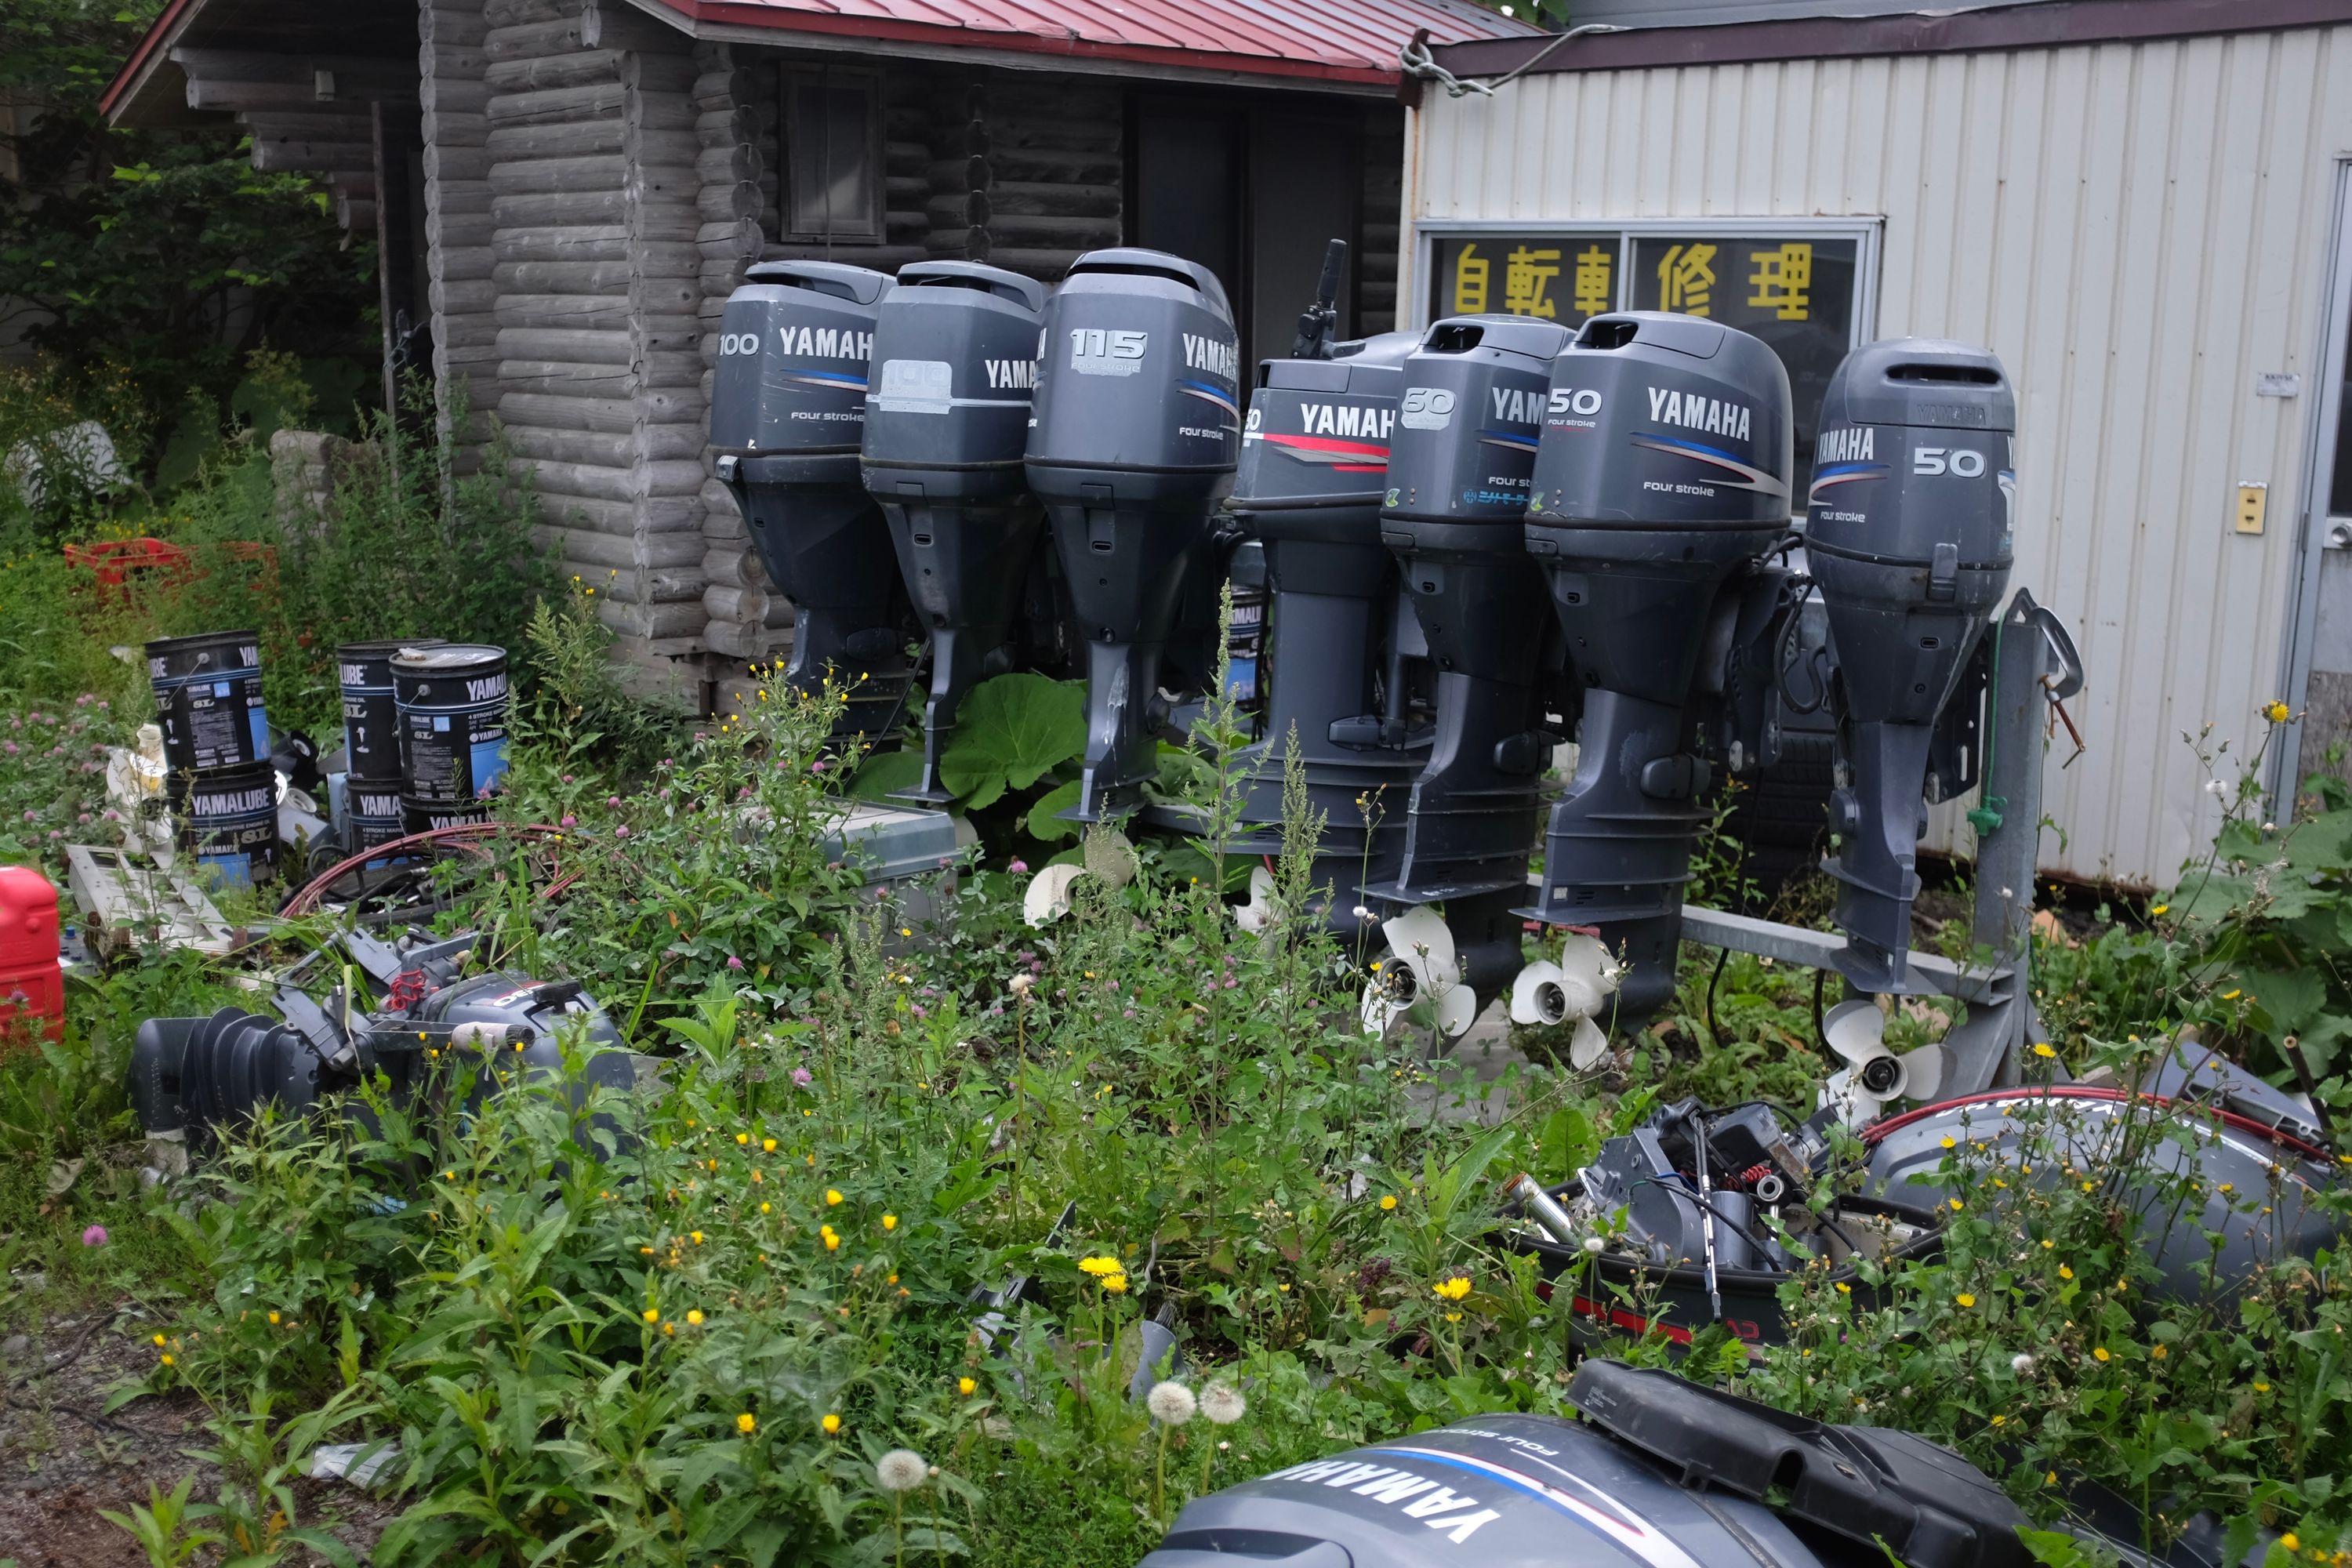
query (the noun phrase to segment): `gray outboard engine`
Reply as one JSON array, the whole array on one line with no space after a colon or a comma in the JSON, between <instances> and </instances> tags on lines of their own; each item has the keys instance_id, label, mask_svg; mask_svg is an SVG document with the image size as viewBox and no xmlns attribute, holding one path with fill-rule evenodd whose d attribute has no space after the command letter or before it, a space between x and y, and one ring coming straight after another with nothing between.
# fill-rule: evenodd
<instances>
[{"instance_id":1,"label":"gray outboard engine","mask_svg":"<svg viewBox=\"0 0 2352 1568\"><path fill-rule=\"evenodd\" d=\"M1427 737L1410 737L1408 697L1420 629L1400 592L1398 563L1381 540L1380 514L1396 412L1415 334L1400 332L1325 346L1318 356L1263 361L1246 420L1232 510L1244 530L1263 542L1269 593L1265 737L1247 752L1243 819L1275 828L1282 820L1283 770L1295 734L1312 808L1327 819L1316 869L1317 887L1328 889L1328 919L1338 933L1364 932L1349 911L1401 869L1408 799L1426 755Z\"/></svg>"},{"instance_id":2,"label":"gray outboard engine","mask_svg":"<svg viewBox=\"0 0 2352 1568\"><path fill-rule=\"evenodd\" d=\"M1549 819L1542 891L1528 914L1549 925L1601 926L1603 940L1632 961L1615 993L1619 1021L1644 1018L1672 995L1689 857L1709 815L1705 800L1709 776L1690 709L1695 678L1727 580L1751 567L1790 530L1792 440L1788 374L1759 339L1720 324L1677 313L1624 312L1592 317L1554 363L1523 539L1545 574L1582 697L1577 774Z\"/></svg>"},{"instance_id":3,"label":"gray outboard engine","mask_svg":"<svg viewBox=\"0 0 2352 1568\"><path fill-rule=\"evenodd\" d=\"M867 401L863 442L863 482L886 516L904 584L929 637L931 664L920 780L901 797L940 804L952 798L938 781L938 765L962 697L977 681L1013 667L1008 642L1037 552L1043 515L1028 493L1024 466L1045 288L1019 274L968 261L938 261L907 266L879 306L873 341L874 384Z\"/></svg>"},{"instance_id":4,"label":"gray outboard engine","mask_svg":"<svg viewBox=\"0 0 2352 1568\"><path fill-rule=\"evenodd\" d=\"M887 528L859 477L877 306L891 288L887 276L867 268L829 262L791 261L754 265L725 307L709 414L717 476L734 494L772 583L795 607L790 681L796 689L814 691L830 675L850 696L836 733L880 739L895 731L909 674L904 650L913 635Z\"/></svg>"},{"instance_id":5,"label":"gray outboard engine","mask_svg":"<svg viewBox=\"0 0 2352 1568\"><path fill-rule=\"evenodd\" d=\"M1238 1559L1310 1568L1412 1568L1464 1561L1500 1565L1576 1564L1582 1568L1819 1568L1889 1560L1906 1568L2028 1568L2033 1560L2017 1531L2028 1521L1996 1482L1955 1453L1907 1433L1883 1427L1828 1426L1688 1382L1669 1372L1591 1360L1581 1364L1566 1394L1584 1420L1502 1413L1295 1465L1187 1504L1143 1568L1219 1568Z\"/></svg>"},{"instance_id":6,"label":"gray outboard engine","mask_svg":"<svg viewBox=\"0 0 2352 1568\"><path fill-rule=\"evenodd\" d=\"M1058 557L1087 651L1087 741L1074 818L1090 822L1132 809L1154 773L1155 730L1165 715L1159 690L1161 659L1191 579L1205 565L1212 510L1231 483L1239 450L1238 341L1223 290L1209 268L1170 254L1118 247L1081 255L1047 306L1026 461L1029 486L1048 511Z\"/></svg>"},{"instance_id":7,"label":"gray outboard engine","mask_svg":"<svg viewBox=\"0 0 2352 1568\"><path fill-rule=\"evenodd\" d=\"M226 1006L209 1017L150 1017L135 1032L128 1094L148 1137L184 1142L191 1153L205 1153L269 1105L288 1114L308 1114L326 1094L352 1089L383 1074L396 1100L406 1102L436 1078L469 1064L519 1076L513 1081L561 1086L577 1105L593 1086L626 1090L635 1083L633 1062L609 1016L578 982L540 982L500 971L465 973L482 939L473 932L445 939L416 935L387 942L362 931L340 939L358 984L331 992L323 1004L289 982L278 988L273 1018ZM575 1029L585 1055L579 1079L567 1075L562 1036ZM483 1071L472 1086L476 1100L498 1079Z\"/></svg>"},{"instance_id":8,"label":"gray outboard engine","mask_svg":"<svg viewBox=\"0 0 2352 1568\"><path fill-rule=\"evenodd\" d=\"M1806 529L1806 556L1826 607L1836 672L1832 692L1839 721L1830 825L1842 842L1825 869L1841 884L1834 919L1848 936L1836 967L1863 991L1884 994L1914 988L1906 973L1917 840L1927 826L1923 804L1967 784L1928 773L1937 721L1960 687L2007 584L2012 560L2014 398L2002 365L1989 350L1956 342L1905 338L1867 344L1846 356L1824 394Z\"/></svg>"},{"instance_id":9,"label":"gray outboard engine","mask_svg":"<svg viewBox=\"0 0 2352 1568\"><path fill-rule=\"evenodd\" d=\"M1383 541L1397 557L1434 667L1435 730L1430 760L1412 788L1403 868L1387 896L1412 904L1523 888L1540 780L1554 738L1543 730L1540 691L1548 648L1556 648L1538 580L1526 560L1523 526L1551 362L1571 335L1557 324L1507 315L1439 321L1407 361L1381 521Z\"/></svg>"}]
</instances>

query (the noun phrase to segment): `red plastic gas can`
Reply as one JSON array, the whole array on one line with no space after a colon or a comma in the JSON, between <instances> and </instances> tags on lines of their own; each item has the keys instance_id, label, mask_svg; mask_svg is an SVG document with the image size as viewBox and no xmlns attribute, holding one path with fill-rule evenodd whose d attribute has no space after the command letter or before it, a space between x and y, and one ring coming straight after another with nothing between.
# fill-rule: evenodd
<instances>
[{"instance_id":1,"label":"red plastic gas can","mask_svg":"<svg viewBox=\"0 0 2352 1568\"><path fill-rule=\"evenodd\" d=\"M41 872L26 867L0 867L0 1029L25 1015L42 1021L42 1028L53 1041L61 1037L64 1019L64 986L60 962L58 892Z\"/></svg>"}]
</instances>

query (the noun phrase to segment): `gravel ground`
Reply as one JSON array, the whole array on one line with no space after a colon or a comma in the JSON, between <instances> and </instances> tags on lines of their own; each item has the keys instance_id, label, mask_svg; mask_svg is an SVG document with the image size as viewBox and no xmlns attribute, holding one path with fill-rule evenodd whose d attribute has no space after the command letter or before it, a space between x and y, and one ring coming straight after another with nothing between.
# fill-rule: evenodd
<instances>
[{"instance_id":1,"label":"gravel ground","mask_svg":"<svg viewBox=\"0 0 2352 1568\"><path fill-rule=\"evenodd\" d=\"M167 1492L192 1471L196 1477L191 1501L206 1500L219 1490L220 1472L187 1457L184 1449L206 1446L202 1405L187 1392L142 1398L109 1415L102 1413L111 1389L145 1373L152 1350L127 1306L53 1318L37 1331L0 1340L0 1563L13 1559L17 1568L143 1568L146 1558L131 1535L101 1517L101 1510L122 1512L147 1500L151 1483ZM306 1522L327 1521L362 1558L395 1506L335 1482L298 1482L299 1514Z\"/></svg>"}]
</instances>

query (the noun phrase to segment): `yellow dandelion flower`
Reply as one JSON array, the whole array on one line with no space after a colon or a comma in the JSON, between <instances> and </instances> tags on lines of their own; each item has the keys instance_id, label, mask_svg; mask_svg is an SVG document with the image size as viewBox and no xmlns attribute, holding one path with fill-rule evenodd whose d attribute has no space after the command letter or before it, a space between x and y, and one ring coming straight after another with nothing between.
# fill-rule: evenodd
<instances>
[{"instance_id":1,"label":"yellow dandelion flower","mask_svg":"<svg viewBox=\"0 0 2352 1568\"><path fill-rule=\"evenodd\" d=\"M175 1364L174 1357L167 1352L159 1357L159 1363L165 1367L170 1367Z\"/></svg>"},{"instance_id":2,"label":"yellow dandelion flower","mask_svg":"<svg viewBox=\"0 0 2352 1568\"><path fill-rule=\"evenodd\" d=\"M759 1205L759 1212L764 1215L772 1213L772 1205L764 1201Z\"/></svg>"},{"instance_id":3,"label":"yellow dandelion flower","mask_svg":"<svg viewBox=\"0 0 2352 1568\"><path fill-rule=\"evenodd\" d=\"M827 1251L837 1251L841 1244L840 1237L836 1235L827 1233L823 1237L823 1243Z\"/></svg>"},{"instance_id":4,"label":"yellow dandelion flower","mask_svg":"<svg viewBox=\"0 0 2352 1568\"><path fill-rule=\"evenodd\" d=\"M2104 1346L2095 1348L2092 1353L2096 1361L2103 1363L2108 1363L2111 1359L2110 1352Z\"/></svg>"},{"instance_id":5,"label":"yellow dandelion flower","mask_svg":"<svg viewBox=\"0 0 2352 1568\"><path fill-rule=\"evenodd\" d=\"M756 1419L751 1413L741 1413L736 1417L735 1426L740 1434L750 1436L756 1430L757 1424Z\"/></svg>"},{"instance_id":6,"label":"yellow dandelion flower","mask_svg":"<svg viewBox=\"0 0 2352 1568\"><path fill-rule=\"evenodd\" d=\"M642 1316L644 1321L648 1323L654 1323L659 1321L660 1314L657 1309L650 1307L644 1310Z\"/></svg>"},{"instance_id":7,"label":"yellow dandelion flower","mask_svg":"<svg viewBox=\"0 0 2352 1568\"><path fill-rule=\"evenodd\" d=\"M686 1316L686 1321L689 1326L700 1326L704 1321L704 1314L698 1310L689 1310Z\"/></svg>"},{"instance_id":8,"label":"yellow dandelion flower","mask_svg":"<svg viewBox=\"0 0 2352 1568\"><path fill-rule=\"evenodd\" d=\"M960 1378L957 1385L960 1394L969 1396L976 1392L977 1384L975 1379L968 1375Z\"/></svg>"},{"instance_id":9,"label":"yellow dandelion flower","mask_svg":"<svg viewBox=\"0 0 2352 1568\"><path fill-rule=\"evenodd\" d=\"M1959 1292L1955 1299L1958 1304L1964 1310L1972 1309L1976 1303L1976 1297L1970 1292Z\"/></svg>"},{"instance_id":10,"label":"yellow dandelion flower","mask_svg":"<svg viewBox=\"0 0 2352 1568\"><path fill-rule=\"evenodd\" d=\"M2164 902L2151 906L2149 912L2151 916L2159 917L2168 912L2169 906Z\"/></svg>"},{"instance_id":11,"label":"yellow dandelion flower","mask_svg":"<svg viewBox=\"0 0 2352 1568\"><path fill-rule=\"evenodd\" d=\"M887 1231L895 1230L898 1223L898 1217L894 1215L886 1213L882 1217L882 1226Z\"/></svg>"},{"instance_id":12,"label":"yellow dandelion flower","mask_svg":"<svg viewBox=\"0 0 2352 1568\"><path fill-rule=\"evenodd\" d=\"M1392 1194L1383 1195L1380 1201L1380 1207L1383 1212L1392 1211L1398 1206L1398 1198Z\"/></svg>"},{"instance_id":13,"label":"yellow dandelion flower","mask_svg":"<svg viewBox=\"0 0 2352 1568\"><path fill-rule=\"evenodd\" d=\"M835 1206L841 1204L844 1200L843 1194L837 1190L828 1188L824 1194L824 1202L829 1206Z\"/></svg>"},{"instance_id":14,"label":"yellow dandelion flower","mask_svg":"<svg viewBox=\"0 0 2352 1568\"><path fill-rule=\"evenodd\" d=\"M2274 700L2265 705L2263 710L2263 716L2274 725L2286 722L2291 716L2291 710L2282 701Z\"/></svg>"},{"instance_id":15,"label":"yellow dandelion flower","mask_svg":"<svg viewBox=\"0 0 2352 1568\"><path fill-rule=\"evenodd\" d=\"M734 1137L739 1145L748 1145L750 1139L748 1132L739 1132Z\"/></svg>"},{"instance_id":16,"label":"yellow dandelion flower","mask_svg":"<svg viewBox=\"0 0 2352 1568\"><path fill-rule=\"evenodd\" d=\"M1103 1290L1112 1294L1122 1294L1127 1291L1129 1284L1128 1276L1123 1271L1103 1276L1100 1282Z\"/></svg>"},{"instance_id":17,"label":"yellow dandelion flower","mask_svg":"<svg viewBox=\"0 0 2352 1568\"><path fill-rule=\"evenodd\" d=\"M842 1419L837 1414L828 1413L822 1417L820 1425L823 1431L828 1436L836 1435L841 1430Z\"/></svg>"},{"instance_id":18,"label":"yellow dandelion flower","mask_svg":"<svg viewBox=\"0 0 2352 1568\"><path fill-rule=\"evenodd\" d=\"M764 1152L772 1153L778 1148L777 1140L772 1137L762 1139L762 1148Z\"/></svg>"},{"instance_id":19,"label":"yellow dandelion flower","mask_svg":"<svg viewBox=\"0 0 2352 1568\"><path fill-rule=\"evenodd\" d=\"M2070 1265L2061 1264L2059 1273L2062 1279L2070 1280L2075 1278Z\"/></svg>"},{"instance_id":20,"label":"yellow dandelion flower","mask_svg":"<svg viewBox=\"0 0 2352 1568\"><path fill-rule=\"evenodd\" d=\"M2034 1056L2045 1059L2051 1059L2055 1058L2057 1054L2053 1047L2046 1042L2039 1042L2033 1047Z\"/></svg>"}]
</instances>

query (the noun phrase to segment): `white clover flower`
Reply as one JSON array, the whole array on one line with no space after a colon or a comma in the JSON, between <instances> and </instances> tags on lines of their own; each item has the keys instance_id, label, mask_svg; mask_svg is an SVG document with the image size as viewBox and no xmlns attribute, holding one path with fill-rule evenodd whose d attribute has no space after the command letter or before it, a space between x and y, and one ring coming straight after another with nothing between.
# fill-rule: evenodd
<instances>
[{"instance_id":1,"label":"white clover flower","mask_svg":"<svg viewBox=\"0 0 2352 1568\"><path fill-rule=\"evenodd\" d=\"M2011 1364L2014 1373L2021 1377L2031 1375L2034 1371L2036 1364L2035 1358L2028 1352L2021 1352L2012 1357Z\"/></svg>"},{"instance_id":2,"label":"white clover flower","mask_svg":"<svg viewBox=\"0 0 2352 1568\"><path fill-rule=\"evenodd\" d=\"M1168 1426L1181 1426L1190 1421L1196 1409L1196 1399L1192 1393L1181 1384L1172 1381L1163 1381L1154 1385L1148 1394L1146 1402L1149 1412L1157 1420Z\"/></svg>"},{"instance_id":3,"label":"white clover flower","mask_svg":"<svg viewBox=\"0 0 2352 1568\"><path fill-rule=\"evenodd\" d=\"M908 1449L896 1448L884 1454L876 1465L877 1484L886 1493L903 1493L922 1487L930 1473L930 1468L920 1456Z\"/></svg>"},{"instance_id":4,"label":"white clover flower","mask_svg":"<svg viewBox=\"0 0 2352 1568\"><path fill-rule=\"evenodd\" d=\"M1247 1400L1236 1386L1229 1383L1215 1383L1205 1389L1200 1398L1200 1412L1213 1425L1227 1426L1241 1420L1247 1411Z\"/></svg>"}]
</instances>

